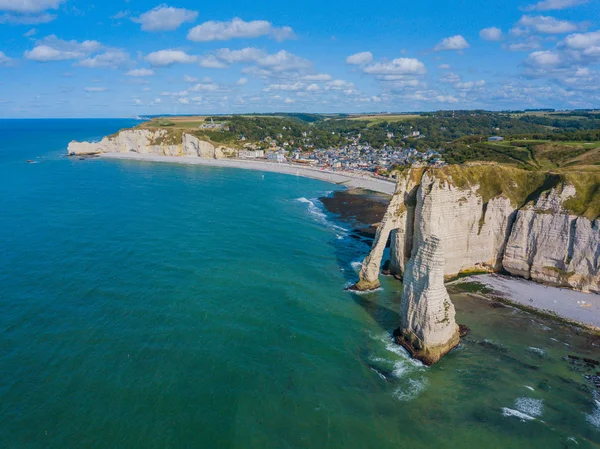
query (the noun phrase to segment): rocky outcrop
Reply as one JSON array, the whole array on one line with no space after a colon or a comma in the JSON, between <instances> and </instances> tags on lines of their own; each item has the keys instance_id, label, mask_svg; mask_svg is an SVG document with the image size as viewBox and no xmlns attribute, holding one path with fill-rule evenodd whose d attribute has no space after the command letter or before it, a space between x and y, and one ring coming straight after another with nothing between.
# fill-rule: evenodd
<instances>
[{"instance_id":1,"label":"rocky outcrop","mask_svg":"<svg viewBox=\"0 0 600 449\"><path fill-rule=\"evenodd\" d=\"M222 146L217 147L210 142L201 140L189 133L181 133L176 130L156 129L132 129L122 131L115 135L103 138L100 142L71 142L68 147L68 155L91 155L105 153L125 153L132 152L142 154L149 154L165 156L178 156L197 157L207 159L217 159L236 156L237 152L233 149Z\"/></svg>"},{"instance_id":2,"label":"rocky outcrop","mask_svg":"<svg viewBox=\"0 0 600 449\"><path fill-rule=\"evenodd\" d=\"M396 342L406 348L414 358L421 360L425 365L433 365L460 343L459 328L455 320L455 309L444 284L444 272L445 258L441 240L435 236L429 236L419 244L414 255L406 265L401 306L401 327L394 333Z\"/></svg>"},{"instance_id":3,"label":"rocky outcrop","mask_svg":"<svg viewBox=\"0 0 600 449\"><path fill-rule=\"evenodd\" d=\"M413 170L403 175L376 237L371 252L364 262L356 289L363 290L377 287L380 263L389 237L390 243L390 273L399 278L403 278L408 260L429 237L436 236L442 241L444 248L444 272L446 279L468 272L499 272L505 270L515 275L559 286L569 287L588 292L600 293L600 221L595 210L581 208L581 203L597 203L599 176L586 174L587 190L580 192L573 185L578 179L569 174L561 175L539 172L531 172L499 166L471 166L424 170L419 173ZM565 205L572 200L586 213L577 213Z\"/></svg>"}]
</instances>

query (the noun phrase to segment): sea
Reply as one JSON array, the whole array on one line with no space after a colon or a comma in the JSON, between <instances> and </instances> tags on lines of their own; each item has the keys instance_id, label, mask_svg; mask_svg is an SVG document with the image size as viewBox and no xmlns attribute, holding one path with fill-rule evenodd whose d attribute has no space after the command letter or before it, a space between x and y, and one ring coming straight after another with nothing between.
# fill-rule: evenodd
<instances>
[{"instance_id":1,"label":"sea","mask_svg":"<svg viewBox=\"0 0 600 449\"><path fill-rule=\"evenodd\" d=\"M507 306L463 295L453 295L458 320L472 330L458 348L436 365L427 369L392 342L391 332L398 326L402 283L383 277L381 290L366 294L347 293L370 243L354 234L352 224L326 211L319 199L343 187L312 179L246 170L132 161L65 157L70 140L93 140L138 123L133 120L30 120L0 120L0 448L435 448L592 448L600 445L600 393L588 378L599 372L600 340L573 328Z\"/></svg>"}]
</instances>

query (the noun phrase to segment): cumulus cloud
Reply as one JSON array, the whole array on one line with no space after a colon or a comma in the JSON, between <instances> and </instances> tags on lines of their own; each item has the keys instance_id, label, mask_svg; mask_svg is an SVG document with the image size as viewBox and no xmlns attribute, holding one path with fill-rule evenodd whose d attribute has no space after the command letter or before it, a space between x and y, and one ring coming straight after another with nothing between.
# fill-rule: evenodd
<instances>
[{"instance_id":1,"label":"cumulus cloud","mask_svg":"<svg viewBox=\"0 0 600 449\"><path fill-rule=\"evenodd\" d=\"M170 7L164 4L153 8L153 9L142 14L138 17L132 19L133 22L141 24L141 29L145 31L155 32L156 31L170 31L179 28L183 23L195 21L198 15L198 11L189 10L181 8Z\"/></svg>"},{"instance_id":2,"label":"cumulus cloud","mask_svg":"<svg viewBox=\"0 0 600 449\"><path fill-rule=\"evenodd\" d=\"M552 51L537 51L530 54L527 59L526 63L534 67L548 68L552 67L556 67L562 63L562 59L560 54L556 52Z\"/></svg>"},{"instance_id":3,"label":"cumulus cloud","mask_svg":"<svg viewBox=\"0 0 600 449\"><path fill-rule=\"evenodd\" d=\"M265 57L266 53L262 50L252 47L248 47L240 50L230 50L229 48L225 48L221 49L216 52L216 56L220 59L230 64L232 63L253 62Z\"/></svg>"},{"instance_id":4,"label":"cumulus cloud","mask_svg":"<svg viewBox=\"0 0 600 449\"><path fill-rule=\"evenodd\" d=\"M207 21L191 29L188 34L187 38L195 42L222 41L239 38L255 38L263 36L267 36L279 41L296 38L292 28L286 26L282 27L275 27L270 22L263 20L256 20L247 22L239 18L235 18L230 21L221 22L217 21Z\"/></svg>"},{"instance_id":5,"label":"cumulus cloud","mask_svg":"<svg viewBox=\"0 0 600 449\"><path fill-rule=\"evenodd\" d=\"M196 92L214 92L219 90L219 85L215 83L199 83L192 87L190 90Z\"/></svg>"},{"instance_id":6,"label":"cumulus cloud","mask_svg":"<svg viewBox=\"0 0 600 449\"><path fill-rule=\"evenodd\" d=\"M422 75L426 73L425 65L417 59L413 58L396 58L391 61L372 64L363 68L363 71L368 74L377 75Z\"/></svg>"},{"instance_id":7,"label":"cumulus cloud","mask_svg":"<svg viewBox=\"0 0 600 449\"><path fill-rule=\"evenodd\" d=\"M564 45L570 49L581 50L587 50L591 48L600 46L600 31L593 32L572 34L568 36L564 40Z\"/></svg>"},{"instance_id":8,"label":"cumulus cloud","mask_svg":"<svg viewBox=\"0 0 600 449\"><path fill-rule=\"evenodd\" d=\"M78 59L88 56L88 55L101 49L102 45L97 41L86 40L88 41L78 42L74 40L66 41L60 39L53 35L51 35L37 42L35 47L31 50L25 52L25 58L42 62Z\"/></svg>"},{"instance_id":9,"label":"cumulus cloud","mask_svg":"<svg viewBox=\"0 0 600 449\"><path fill-rule=\"evenodd\" d=\"M92 93L97 92L103 92L107 91L107 88L103 87L87 87L83 89L85 90L84 91Z\"/></svg>"},{"instance_id":10,"label":"cumulus cloud","mask_svg":"<svg viewBox=\"0 0 600 449\"><path fill-rule=\"evenodd\" d=\"M485 28L481 30L479 34L482 39L490 41L499 41L502 39L503 35L502 31L499 28L495 27L488 27L490 28Z\"/></svg>"},{"instance_id":11,"label":"cumulus cloud","mask_svg":"<svg viewBox=\"0 0 600 449\"><path fill-rule=\"evenodd\" d=\"M131 61L128 53L124 51L116 49L112 49L98 55L84 59L76 65L89 68L108 68L115 69L130 64Z\"/></svg>"},{"instance_id":12,"label":"cumulus cloud","mask_svg":"<svg viewBox=\"0 0 600 449\"><path fill-rule=\"evenodd\" d=\"M38 13L50 9L56 9L67 0L0 0L0 11L10 11L20 13Z\"/></svg>"},{"instance_id":13,"label":"cumulus cloud","mask_svg":"<svg viewBox=\"0 0 600 449\"><path fill-rule=\"evenodd\" d=\"M521 34L530 30L544 34L562 34L577 31L581 26L573 22L563 20L559 20L553 17L547 16L532 16L524 15L517 23L517 27L523 27L524 29L515 28L512 34Z\"/></svg>"},{"instance_id":14,"label":"cumulus cloud","mask_svg":"<svg viewBox=\"0 0 600 449\"><path fill-rule=\"evenodd\" d=\"M242 77L235 83L239 86L243 86L247 84L248 83L248 79L244 77Z\"/></svg>"},{"instance_id":15,"label":"cumulus cloud","mask_svg":"<svg viewBox=\"0 0 600 449\"><path fill-rule=\"evenodd\" d=\"M329 81L333 79L332 75L326 74L308 74L310 75L305 75L301 77L302 80L307 81L320 82Z\"/></svg>"},{"instance_id":16,"label":"cumulus cloud","mask_svg":"<svg viewBox=\"0 0 600 449\"><path fill-rule=\"evenodd\" d=\"M434 48L434 51L459 51L470 47L469 43L466 40L462 35L456 35L451 37L445 38Z\"/></svg>"},{"instance_id":17,"label":"cumulus cloud","mask_svg":"<svg viewBox=\"0 0 600 449\"><path fill-rule=\"evenodd\" d=\"M561 10L577 6L588 3L589 0L542 0L535 4L529 6L524 9L530 11L538 11L557 10Z\"/></svg>"},{"instance_id":18,"label":"cumulus cloud","mask_svg":"<svg viewBox=\"0 0 600 449\"><path fill-rule=\"evenodd\" d=\"M11 63L13 60L13 59L4 54L1 50L0 53L0 66L5 66L11 64Z\"/></svg>"},{"instance_id":19,"label":"cumulus cloud","mask_svg":"<svg viewBox=\"0 0 600 449\"><path fill-rule=\"evenodd\" d=\"M145 77L154 75L155 72L153 70L144 68L139 68L141 69L135 69L129 70L126 74L127 76L138 77Z\"/></svg>"},{"instance_id":20,"label":"cumulus cloud","mask_svg":"<svg viewBox=\"0 0 600 449\"><path fill-rule=\"evenodd\" d=\"M348 56L346 59L346 63L352 65L363 65L371 63L373 60L373 56L371 52L361 52Z\"/></svg>"},{"instance_id":21,"label":"cumulus cloud","mask_svg":"<svg viewBox=\"0 0 600 449\"><path fill-rule=\"evenodd\" d=\"M194 83L198 82L198 78L197 77L193 77L188 75L184 75L184 81L188 83Z\"/></svg>"},{"instance_id":22,"label":"cumulus cloud","mask_svg":"<svg viewBox=\"0 0 600 449\"><path fill-rule=\"evenodd\" d=\"M158 67L165 67L170 66L174 64L179 63L187 64L197 62L198 59L197 56L190 55L183 51L171 49L162 50L148 54L144 59L153 66Z\"/></svg>"},{"instance_id":23,"label":"cumulus cloud","mask_svg":"<svg viewBox=\"0 0 600 449\"><path fill-rule=\"evenodd\" d=\"M458 90L467 91L476 89L481 88L483 88L486 84L485 80L480 80L478 81L458 82L454 84L454 88Z\"/></svg>"},{"instance_id":24,"label":"cumulus cloud","mask_svg":"<svg viewBox=\"0 0 600 449\"><path fill-rule=\"evenodd\" d=\"M199 65L204 68L219 69L227 68L229 66L228 65L213 55L206 55L208 56L201 57L199 61Z\"/></svg>"},{"instance_id":25,"label":"cumulus cloud","mask_svg":"<svg viewBox=\"0 0 600 449\"><path fill-rule=\"evenodd\" d=\"M451 68L452 67L448 64L445 63L441 64L440 64L438 68L444 70L450 70Z\"/></svg>"}]
</instances>

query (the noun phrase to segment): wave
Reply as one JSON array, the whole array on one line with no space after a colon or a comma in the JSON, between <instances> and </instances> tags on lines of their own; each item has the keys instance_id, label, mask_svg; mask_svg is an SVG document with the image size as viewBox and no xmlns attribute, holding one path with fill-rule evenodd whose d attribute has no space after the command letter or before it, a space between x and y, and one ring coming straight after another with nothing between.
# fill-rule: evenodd
<instances>
[{"instance_id":1,"label":"wave","mask_svg":"<svg viewBox=\"0 0 600 449\"><path fill-rule=\"evenodd\" d=\"M393 394L395 398L401 401L406 402L416 399L426 388L428 383L426 378L420 378L418 379L408 379L407 386L403 388L397 388Z\"/></svg>"},{"instance_id":2,"label":"wave","mask_svg":"<svg viewBox=\"0 0 600 449\"><path fill-rule=\"evenodd\" d=\"M594 392L594 399L595 407L594 411L590 414L586 414L586 420L593 426L597 429L600 430L600 395L596 392Z\"/></svg>"},{"instance_id":3,"label":"wave","mask_svg":"<svg viewBox=\"0 0 600 449\"><path fill-rule=\"evenodd\" d=\"M504 417L516 417L523 421L531 421L542 416L543 412L543 400L525 397L516 399L513 408L503 407L502 409Z\"/></svg>"},{"instance_id":4,"label":"wave","mask_svg":"<svg viewBox=\"0 0 600 449\"><path fill-rule=\"evenodd\" d=\"M338 239L343 239L350 231L347 229L334 223L329 219L327 215L320 207L315 204L316 199L311 200L304 197L296 199L300 202L308 205L308 211L316 220L330 229L336 231Z\"/></svg>"}]
</instances>

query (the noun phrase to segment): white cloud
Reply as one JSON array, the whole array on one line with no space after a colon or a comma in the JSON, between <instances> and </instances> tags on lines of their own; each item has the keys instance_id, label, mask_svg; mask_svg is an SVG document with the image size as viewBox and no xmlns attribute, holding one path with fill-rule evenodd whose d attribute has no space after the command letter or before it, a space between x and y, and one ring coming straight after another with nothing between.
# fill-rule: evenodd
<instances>
[{"instance_id":1,"label":"white cloud","mask_svg":"<svg viewBox=\"0 0 600 449\"><path fill-rule=\"evenodd\" d=\"M376 63L365 67L363 72L374 75L422 75L426 73L425 65L419 60L412 58L397 58L389 62Z\"/></svg>"},{"instance_id":2,"label":"white cloud","mask_svg":"<svg viewBox=\"0 0 600 449\"><path fill-rule=\"evenodd\" d=\"M33 28L31 29L22 36L26 37L31 37L37 34L37 29Z\"/></svg>"},{"instance_id":3,"label":"white cloud","mask_svg":"<svg viewBox=\"0 0 600 449\"><path fill-rule=\"evenodd\" d=\"M85 90L84 91L93 93L96 92L103 92L107 91L107 88L103 87L87 87L83 89Z\"/></svg>"},{"instance_id":4,"label":"white cloud","mask_svg":"<svg viewBox=\"0 0 600 449\"><path fill-rule=\"evenodd\" d=\"M528 11L535 11L560 10L569 8L577 6L588 3L589 0L542 0L535 4L524 8Z\"/></svg>"},{"instance_id":5,"label":"white cloud","mask_svg":"<svg viewBox=\"0 0 600 449\"><path fill-rule=\"evenodd\" d=\"M187 105L191 102L190 101L188 98L180 98L179 100L178 98L178 103L182 104Z\"/></svg>"},{"instance_id":6,"label":"white cloud","mask_svg":"<svg viewBox=\"0 0 600 449\"><path fill-rule=\"evenodd\" d=\"M531 16L525 15L517 22L517 26L525 27L525 29L532 29L536 32L544 34L560 34L572 32L577 30L581 27L577 24L569 21L559 20L553 17L547 16ZM516 31L519 29L515 30L516 34L518 34L522 31Z\"/></svg>"},{"instance_id":7,"label":"white cloud","mask_svg":"<svg viewBox=\"0 0 600 449\"><path fill-rule=\"evenodd\" d=\"M551 51L537 51L530 54L526 62L528 64L535 67L546 68L555 67L561 64L562 60L561 56L559 53Z\"/></svg>"},{"instance_id":8,"label":"white cloud","mask_svg":"<svg viewBox=\"0 0 600 449\"><path fill-rule=\"evenodd\" d=\"M267 91L297 91L304 90L306 86L304 83L300 82L296 82L294 83L272 84L264 90Z\"/></svg>"},{"instance_id":9,"label":"white cloud","mask_svg":"<svg viewBox=\"0 0 600 449\"><path fill-rule=\"evenodd\" d=\"M529 51L541 48L540 38L536 36L531 36L524 41L513 43L508 46L509 51Z\"/></svg>"},{"instance_id":10,"label":"white cloud","mask_svg":"<svg viewBox=\"0 0 600 449\"><path fill-rule=\"evenodd\" d=\"M478 81L458 82L454 84L454 88L458 90L465 90L463 91L471 90L484 87L486 84L485 80L480 80Z\"/></svg>"},{"instance_id":11,"label":"white cloud","mask_svg":"<svg viewBox=\"0 0 600 449\"><path fill-rule=\"evenodd\" d=\"M188 83L194 83L198 82L198 78L197 77L193 77L188 75L184 75L184 81Z\"/></svg>"},{"instance_id":12,"label":"white cloud","mask_svg":"<svg viewBox=\"0 0 600 449\"><path fill-rule=\"evenodd\" d=\"M454 35L456 36L449 37L442 40L434 49L434 51L459 51L470 47L470 46L464 37L460 35Z\"/></svg>"},{"instance_id":13,"label":"white cloud","mask_svg":"<svg viewBox=\"0 0 600 449\"><path fill-rule=\"evenodd\" d=\"M287 104L291 104L295 103L295 100L294 100L290 98L287 98L283 101Z\"/></svg>"},{"instance_id":14,"label":"white cloud","mask_svg":"<svg viewBox=\"0 0 600 449\"><path fill-rule=\"evenodd\" d=\"M242 77L235 83L239 86L243 86L247 84L248 83L248 79L244 77Z\"/></svg>"},{"instance_id":15,"label":"white cloud","mask_svg":"<svg viewBox=\"0 0 600 449\"><path fill-rule=\"evenodd\" d=\"M28 51L25 51L24 55L26 59L34 60L39 62L58 61L82 58L85 54L80 52L74 51L62 51L46 45L39 45Z\"/></svg>"},{"instance_id":16,"label":"white cloud","mask_svg":"<svg viewBox=\"0 0 600 449\"><path fill-rule=\"evenodd\" d=\"M145 77L154 75L155 72L153 70L144 68L139 68L141 69L135 69L129 70L126 74L127 76L140 77Z\"/></svg>"},{"instance_id":17,"label":"white cloud","mask_svg":"<svg viewBox=\"0 0 600 449\"><path fill-rule=\"evenodd\" d=\"M435 97L436 100L441 103L458 103L459 100L453 96L447 95L440 95Z\"/></svg>"},{"instance_id":18,"label":"white cloud","mask_svg":"<svg viewBox=\"0 0 600 449\"><path fill-rule=\"evenodd\" d=\"M444 70L450 70L451 68L452 67L448 64L440 64L438 68Z\"/></svg>"},{"instance_id":19,"label":"white cloud","mask_svg":"<svg viewBox=\"0 0 600 449\"><path fill-rule=\"evenodd\" d=\"M228 63L254 62L261 58L265 57L266 53L262 50L252 47L248 47L240 50L231 50L228 48L224 48L217 51L216 54L218 58Z\"/></svg>"},{"instance_id":20,"label":"white cloud","mask_svg":"<svg viewBox=\"0 0 600 449\"><path fill-rule=\"evenodd\" d=\"M320 90L320 86L316 84L313 83L306 87L306 91L311 92L315 92Z\"/></svg>"},{"instance_id":21,"label":"white cloud","mask_svg":"<svg viewBox=\"0 0 600 449\"><path fill-rule=\"evenodd\" d=\"M578 50L585 50L594 47L600 46L600 31L593 32L572 34L566 37L564 43L568 48Z\"/></svg>"},{"instance_id":22,"label":"white cloud","mask_svg":"<svg viewBox=\"0 0 600 449\"><path fill-rule=\"evenodd\" d=\"M162 50L148 54L145 58L145 60L154 66L159 67L163 67L170 66L177 63L182 63L187 64L196 62L198 59L196 56L190 55L180 50L168 49L166 50Z\"/></svg>"},{"instance_id":23,"label":"white cloud","mask_svg":"<svg viewBox=\"0 0 600 449\"><path fill-rule=\"evenodd\" d=\"M332 80L333 78L331 75L327 74L313 74L311 75L305 75L301 77L302 80L307 81L321 82L328 81Z\"/></svg>"},{"instance_id":24,"label":"white cloud","mask_svg":"<svg viewBox=\"0 0 600 449\"><path fill-rule=\"evenodd\" d=\"M346 59L346 63L352 65L363 65L371 63L373 60L373 56L371 52L361 52L348 56Z\"/></svg>"},{"instance_id":25,"label":"white cloud","mask_svg":"<svg viewBox=\"0 0 600 449\"><path fill-rule=\"evenodd\" d=\"M67 0L0 0L0 10L22 13L38 13L50 9L57 9L60 5Z\"/></svg>"},{"instance_id":26,"label":"white cloud","mask_svg":"<svg viewBox=\"0 0 600 449\"><path fill-rule=\"evenodd\" d=\"M42 62L53 61L58 61L74 59L79 59L87 56L91 53L101 50L102 46L98 41L89 41L78 42L74 40L66 41L59 39L56 36L52 35L40 40L33 49L25 52L25 58Z\"/></svg>"},{"instance_id":27,"label":"white cloud","mask_svg":"<svg viewBox=\"0 0 600 449\"><path fill-rule=\"evenodd\" d=\"M219 90L219 86L215 83L200 83L193 86L190 90L190 91L199 92L214 92Z\"/></svg>"},{"instance_id":28,"label":"white cloud","mask_svg":"<svg viewBox=\"0 0 600 449\"><path fill-rule=\"evenodd\" d=\"M76 65L89 68L108 68L115 69L126 65L131 62L129 54L123 50L108 50L105 52L96 56L84 59Z\"/></svg>"},{"instance_id":29,"label":"white cloud","mask_svg":"<svg viewBox=\"0 0 600 449\"><path fill-rule=\"evenodd\" d=\"M502 39L503 35L502 31L499 28L495 27L488 27L490 28L485 28L481 30L479 34L482 39L490 41L499 41Z\"/></svg>"},{"instance_id":30,"label":"white cloud","mask_svg":"<svg viewBox=\"0 0 600 449\"><path fill-rule=\"evenodd\" d=\"M166 91L164 91L159 94L160 96L179 97L184 97L188 95L190 93L187 91L172 92Z\"/></svg>"},{"instance_id":31,"label":"white cloud","mask_svg":"<svg viewBox=\"0 0 600 449\"><path fill-rule=\"evenodd\" d=\"M12 58L11 58L7 56L1 51L0 52L0 66L3 66L8 65L12 62Z\"/></svg>"},{"instance_id":32,"label":"white cloud","mask_svg":"<svg viewBox=\"0 0 600 449\"><path fill-rule=\"evenodd\" d=\"M208 56L201 57L199 61L199 65L202 67L207 68L218 69L227 68L228 66L227 64L217 58L216 56L212 55L206 55Z\"/></svg>"},{"instance_id":33,"label":"white cloud","mask_svg":"<svg viewBox=\"0 0 600 449\"><path fill-rule=\"evenodd\" d=\"M196 42L219 41L223 41L238 38L255 38L263 36L268 36L280 41L287 39L293 39L295 35L291 27L274 27L270 22L263 20L256 20L247 22L239 18L234 18L233 20L225 22L213 21L207 21L191 29L188 34L188 39Z\"/></svg>"},{"instance_id":34,"label":"white cloud","mask_svg":"<svg viewBox=\"0 0 600 449\"><path fill-rule=\"evenodd\" d=\"M34 14L12 14L9 13L0 15L0 24L4 23L20 25L32 25L48 23L52 21L56 18L55 14L46 13Z\"/></svg>"},{"instance_id":35,"label":"white cloud","mask_svg":"<svg viewBox=\"0 0 600 449\"><path fill-rule=\"evenodd\" d=\"M181 8L170 7L164 4L153 8L153 9L142 14L136 18L132 18L132 21L136 23L140 23L142 30L154 32L155 31L170 31L179 28L183 23L195 21L198 15L198 11L189 10Z\"/></svg>"}]
</instances>

